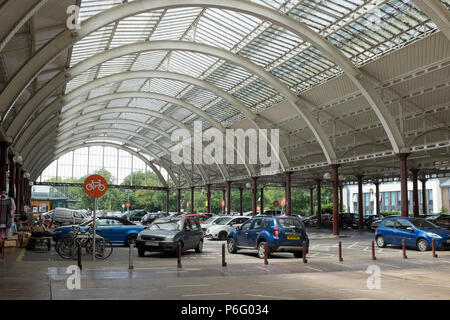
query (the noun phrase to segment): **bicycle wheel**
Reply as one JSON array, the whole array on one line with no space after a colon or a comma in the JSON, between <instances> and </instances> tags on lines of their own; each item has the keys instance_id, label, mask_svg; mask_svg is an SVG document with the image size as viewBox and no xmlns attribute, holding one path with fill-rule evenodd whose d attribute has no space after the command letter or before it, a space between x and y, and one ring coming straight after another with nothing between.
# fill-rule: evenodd
<instances>
[{"instance_id":1,"label":"bicycle wheel","mask_svg":"<svg viewBox=\"0 0 450 320\"><path fill-rule=\"evenodd\" d=\"M108 258L112 253L113 252L113 248L112 244L109 240L103 239L99 238L101 239L96 239L96 249L95 256L97 259L104 260Z\"/></svg>"},{"instance_id":2,"label":"bicycle wheel","mask_svg":"<svg viewBox=\"0 0 450 320\"><path fill-rule=\"evenodd\" d=\"M64 259L72 259L74 250L73 251L74 244L74 240L71 238L64 238L56 240L55 249L59 256L63 258Z\"/></svg>"}]
</instances>

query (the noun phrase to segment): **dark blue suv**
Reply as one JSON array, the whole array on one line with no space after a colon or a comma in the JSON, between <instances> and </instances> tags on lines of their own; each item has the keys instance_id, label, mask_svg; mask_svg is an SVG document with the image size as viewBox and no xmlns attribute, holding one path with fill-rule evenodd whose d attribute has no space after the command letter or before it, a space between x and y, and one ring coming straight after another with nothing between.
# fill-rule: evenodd
<instances>
[{"instance_id":1,"label":"dark blue suv","mask_svg":"<svg viewBox=\"0 0 450 320\"><path fill-rule=\"evenodd\" d=\"M302 243L306 242L306 251L308 253L309 241L306 228L300 218L295 216L255 216L247 222L230 232L227 239L227 248L230 253L235 253L240 249L253 249L258 251L258 258L264 258L264 244L268 243L269 255L275 251L282 252L292 252L296 258L303 258Z\"/></svg>"}]
</instances>

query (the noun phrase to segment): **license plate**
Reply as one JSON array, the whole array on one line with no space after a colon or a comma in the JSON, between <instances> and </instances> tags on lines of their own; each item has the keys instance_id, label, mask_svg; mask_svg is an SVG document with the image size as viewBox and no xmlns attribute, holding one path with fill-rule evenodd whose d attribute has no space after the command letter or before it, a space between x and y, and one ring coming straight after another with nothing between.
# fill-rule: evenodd
<instances>
[{"instance_id":1,"label":"license plate","mask_svg":"<svg viewBox=\"0 0 450 320\"><path fill-rule=\"evenodd\" d=\"M287 236L287 239L290 240L300 240L300 237L298 236Z\"/></svg>"},{"instance_id":2,"label":"license plate","mask_svg":"<svg viewBox=\"0 0 450 320\"><path fill-rule=\"evenodd\" d=\"M145 242L145 245L148 246L159 246L159 243L158 242L154 242L149 241Z\"/></svg>"},{"instance_id":3,"label":"license plate","mask_svg":"<svg viewBox=\"0 0 450 320\"><path fill-rule=\"evenodd\" d=\"M450 239L446 241L448 242L446 243L450 244Z\"/></svg>"}]
</instances>

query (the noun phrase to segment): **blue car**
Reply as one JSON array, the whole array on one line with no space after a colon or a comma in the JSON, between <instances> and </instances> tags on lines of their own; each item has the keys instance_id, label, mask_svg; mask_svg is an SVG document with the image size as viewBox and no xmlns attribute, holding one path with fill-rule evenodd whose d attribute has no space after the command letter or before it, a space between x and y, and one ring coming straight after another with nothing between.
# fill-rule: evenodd
<instances>
[{"instance_id":1,"label":"blue car","mask_svg":"<svg viewBox=\"0 0 450 320\"><path fill-rule=\"evenodd\" d=\"M122 244L127 245L132 242L134 242L137 236L141 231L145 229L145 226L135 224L125 219L114 217L99 217L96 222L96 228L99 232L99 234L114 244ZM55 229L54 232L53 240L56 241L63 236L68 235L72 228L72 225L60 227ZM92 220L90 220L80 225L81 230L87 230L92 224Z\"/></svg>"},{"instance_id":2,"label":"blue car","mask_svg":"<svg viewBox=\"0 0 450 320\"><path fill-rule=\"evenodd\" d=\"M296 258L303 258L303 241L306 245L306 254L308 251L309 245L309 241L305 226L300 218L295 216L256 216L230 232L227 238L227 248L230 253L235 253L240 249L252 249L257 250L259 258L264 258L264 249L266 242L269 250L268 254L275 252L292 252Z\"/></svg>"},{"instance_id":3,"label":"blue car","mask_svg":"<svg viewBox=\"0 0 450 320\"><path fill-rule=\"evenodd\" d=\"M446 249L450 248L450 230L441 229L436 225L429 221L423 218L413 218L400 217L396 218L383 219L375 234L375 239L378 247L382 248L389 244L402 245L402 240L405 239L405 246L410 247L414 247L421 251L425 251L430 250L432 243L432 239L434 239L436 249Z\"/></svg>"}]
</instances>

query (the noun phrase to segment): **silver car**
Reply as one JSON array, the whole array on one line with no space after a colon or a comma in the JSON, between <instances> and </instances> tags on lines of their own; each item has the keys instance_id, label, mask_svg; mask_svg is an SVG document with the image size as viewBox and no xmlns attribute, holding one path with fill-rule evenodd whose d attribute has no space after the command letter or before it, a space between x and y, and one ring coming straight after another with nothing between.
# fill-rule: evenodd
<instances>
[{"instance_id":1,"label":"silver car","mask_svg":"<svg viewBox=\"0 0 450 320\"><path fill-rule=\"evenodd\" d=\"M252 217L240 216L226 216L215 224L211 226L207 229L205 233L205 237L209 239L213 239L226 240L228 235L232 230L241 225Z\"/></svg>"}]
</instances>

